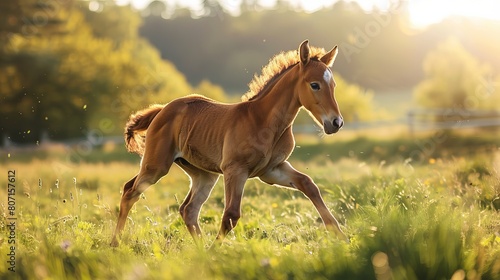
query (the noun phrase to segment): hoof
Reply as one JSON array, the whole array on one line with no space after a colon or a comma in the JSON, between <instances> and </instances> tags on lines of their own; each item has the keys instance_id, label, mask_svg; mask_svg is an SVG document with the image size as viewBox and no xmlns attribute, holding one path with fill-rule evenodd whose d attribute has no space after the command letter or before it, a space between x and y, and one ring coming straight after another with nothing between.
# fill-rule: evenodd
<instances>
[{"instance_id":1,"label":"hoof","mask_svg":"<svg viewBox=\"0 0 500 280\"><path fill-rule=\"evenodd\" d=\"M119 245L119 243L115 237L111 242L110 245L112 247L118 247Z\"/></svg>"}]
</instances>

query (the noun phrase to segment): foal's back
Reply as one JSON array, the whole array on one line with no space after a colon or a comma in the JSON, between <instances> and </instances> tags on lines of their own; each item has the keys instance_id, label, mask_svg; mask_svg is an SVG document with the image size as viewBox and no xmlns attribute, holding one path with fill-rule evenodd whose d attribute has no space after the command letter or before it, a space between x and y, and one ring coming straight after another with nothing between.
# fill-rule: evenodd
<instances>
[{"instance_id":1,"label":"foal's back","mask_svg":"<svg viewBox=\"0 0 500 280\"><path fill-rule=\"evenodd\" d=\"M167 105L153 122L151 126L159 126L164 129L169 138L174 140L178 155L186 160L193 165L199 168L207 171L221 173L220 165L221 165L224 146L228 138L235 140L230 136L235 130L242 118L238 116L246 111L237 104L223 104L202 96L196 95L192 95L187 97L178 99L173 101ZM148 131L155 131L153 128Z\"/></svg>"}]
</instances>

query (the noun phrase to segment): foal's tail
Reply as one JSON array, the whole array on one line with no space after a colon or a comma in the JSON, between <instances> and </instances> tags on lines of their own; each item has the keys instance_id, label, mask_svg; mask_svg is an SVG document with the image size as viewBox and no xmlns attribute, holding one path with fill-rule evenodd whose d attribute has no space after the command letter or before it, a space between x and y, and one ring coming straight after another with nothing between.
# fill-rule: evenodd
<instances>
[{"instance_id":1,"label":"foal's tail","mask_svg":"<svg viewBox=\"0 0 500 280\"><path fill-rule=\"evenodd\" d=\"M152 121L155 117L164 107L164 105L153 104L148 108L139 111L131 115L125 127L125 139L126 147L129 152L134 152L138 154L142 157L144 153L145 145L145 133Z\"/></svg>"}]
</instances>

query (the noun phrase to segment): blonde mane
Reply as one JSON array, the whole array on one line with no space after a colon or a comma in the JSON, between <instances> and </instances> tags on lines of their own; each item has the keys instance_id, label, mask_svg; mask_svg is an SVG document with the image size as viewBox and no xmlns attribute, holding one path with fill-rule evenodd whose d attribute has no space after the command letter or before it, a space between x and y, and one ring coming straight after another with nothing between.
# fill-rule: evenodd
<instances>
[{"instance_id":1,"label":"blonde mane","mask_svg":"<svg viewBox=\"0 0 500 280\"><path fill-rule=\"evenodd\" d=\"M253 79L249 84L249 91L241 97L243 101L249 101L254 99L259 96L268 83L291 67L298 63L300 59L296 49L289 51L280 53L271 58L268 64L262 68L262 73L259 75L255 74ZM326 53L324 49L310 46L310 50L311 60L317 60Z\"/></svg>"}]
</instances>

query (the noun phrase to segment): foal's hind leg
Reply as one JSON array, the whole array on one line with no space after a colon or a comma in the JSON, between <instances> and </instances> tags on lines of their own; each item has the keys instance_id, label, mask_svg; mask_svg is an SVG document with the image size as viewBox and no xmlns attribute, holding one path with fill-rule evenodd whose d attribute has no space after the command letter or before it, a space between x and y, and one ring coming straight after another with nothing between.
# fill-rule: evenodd
<instances>
[{"instance_id":1,"label":"foal's hind leg","mask_svg":"<svg viewBox=\"0 0 500 280\"><path fill-rule=\"evenodd\" d=\"M138 175L136 175L124 185L122 197L120 205L120 210L116 228L111 242L111 246L115 247L119 245L118 244L117 235L123 230L129 210L135 201L131 203L129 201L131 200L125 200L124 197L126 193L128 194L133 187L134 184ZM128 204L129 203L132 205L128 206Z\"/></svg>"},{"instance_id":2,"label":"foal's hind leg","mask_svg":"<svg viewBox=\"0 0 500 280\"><path fill-rule=\"evenodd\" d=\"M120 206L120 210L116 227L111 244L114 247L118 246L118 242L117 237L120 234L124 227L128 214L134 203L138 201L141 194L150 186L154 184L163 176L168 173L168 169L165 165L165 167L161 169L150 169L142 168L138 175L125 184L121 200Z\"/></svg>"},{"instance_id":3,"label":"foal's hind leg","mask_svg":"<svg viewBox=\"0 0 500 280\"><path fill-rule=\"evenodd\" d=\"M173 152L169 152L164 149L157 152L164 152L159 154L150 153L146 153L143 159L140 171L137 175L125 184L120 204L120 210L116 228L110 245L114 247L118 246L118 237L125 225L128 214L134 203L138 201L141 194L150 186L154 184L162 177L167 174L173 162ZM151 150L155 151L154 146Z\"/></svg>"},{"instance_id":4,"label":"foal's hind leg","mask_svg":"<svg viewBox=\"0 0 500 280\"><path fill-rule=\"evenodd\" d=\"M210 173L199 169L184 161L175 162L191 177L191 184L189 192L179 209L180 214L184 221L190 233L195 241L202 236L202 232L198 222L200 211L202 206L206 201L219 177L219 175Z\"/></svg>"}]
</instances>

